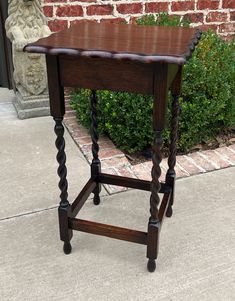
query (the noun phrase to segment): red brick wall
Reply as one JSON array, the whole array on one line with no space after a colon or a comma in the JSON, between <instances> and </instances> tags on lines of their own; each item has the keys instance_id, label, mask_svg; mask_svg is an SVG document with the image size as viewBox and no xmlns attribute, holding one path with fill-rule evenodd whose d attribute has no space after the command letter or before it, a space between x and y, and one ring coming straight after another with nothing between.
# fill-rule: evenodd
<instances>
[{"instance_id":1,"label":"red brick wall","mask_svg":"<svg viewBox=\"0 0 235 301\"><path fill-rule=\"evenodd\" d=\"M81 22L85 20L89 20L92 22L112 22L114 23L124 21L131 22L137 17L139 17L144 14L152 13L167 12L171 15L178 15L182 17L186 17L190 19L194 27L199 26L203 29L212 28L219 34L228 39L235 35L235 0L160 0L156 1L148 0L143 1L135 0L64 0L42 0L44 7L44 12L49 21L49 25L52 31L57 31L67 27L76 22Z\"/></svg>"}]
</instances>

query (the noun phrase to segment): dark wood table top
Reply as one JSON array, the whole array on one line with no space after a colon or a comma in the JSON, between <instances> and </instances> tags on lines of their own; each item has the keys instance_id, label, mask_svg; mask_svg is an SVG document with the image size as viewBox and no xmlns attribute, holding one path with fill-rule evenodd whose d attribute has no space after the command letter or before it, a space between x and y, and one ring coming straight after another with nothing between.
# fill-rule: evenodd
<instances>
[{"instance_id":1,"label":"dark wood table top","mask_svg":"<svg viewBox=\"0 0 235 301\"><path fill-rule=\"evenodd\" d=\"M23 50L30 52L43 53L53 55L65 54L75 56L97 57L134 60L147 63L154 62L162 62L180 64L184 64L191 54L199 40L201 33L199 30L190 28L174 27L146 26L141 26L126 24L109 24L87 23L83 23L73 26L68 29L53 34L46 38L43 38L34 43L28 44Z\"/></svg>"}]
</instances>

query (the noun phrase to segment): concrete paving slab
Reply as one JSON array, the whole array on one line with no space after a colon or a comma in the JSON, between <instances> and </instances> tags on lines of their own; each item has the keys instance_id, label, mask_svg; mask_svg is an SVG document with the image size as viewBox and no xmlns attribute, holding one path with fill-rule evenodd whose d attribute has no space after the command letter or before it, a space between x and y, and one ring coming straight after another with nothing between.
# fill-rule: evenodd
<instances>
[{"instance_id":1,"label":"concrete paving slab","mask_svg":"<svg viewBox=\"0 0 235 301\"><path fill-rule=\"evenodd\" d=\"M57 206L59 201L59 195L57 169L58 165L55 158L57 151L54 142L56 137L54 133L54 120L50 117L44 117L32 119L22 120L15 118L0 118L0 141L1 147L0 151L1 163L1 176L0 187L1 191L0 208L0 219L35 211L41 210ZM66 130L65 132L69 190L69 200L73 201L85 183L89 179L90 171L90 167ZM103 194L107 193L103 190Z\"/></svg>"},{"instance_id":2,"label":"concrete paving slab","mask_svg":"<svg viewBox=\"0 0 235 301\"><path fill-rule=\"evenodd\" d=\"M83 233L75 232L72 240L73 252L69 255L63 255L62 250L62 245L58 237L57 210L54 209L0 221L0 241L1 245L0 264L0 299L4 301L23 300L43 301L50 300L86 301L90 300L103 301L109 300L118 301L128 300L143 301L147 300L174 301L233 301L235 294L235 262L234 258L235 250L235 237L234 224L235 210L234 206L235 184L235 167L184 179L177 181L176 190L176 200L173 217L165 220L162 230L160 244L160 251L155 273L148 273L146 269L146 247L130 243ZM147 225L149 202L149 193L132 190L103 198L100 206L93 206L89 201L81 212L80 217L98 221L103 221L117 225L145 230Z\"/></svg>"},{"instance_id":3,"label":"concrete paving slab","mask_svg":"<svg viewBox=\"0 0 235 301\"><path fill-rule=\"evenodd\" d=\"M0 104L3 103L12 103L14 101L15 97L14 91L12 90L7 89L9 88L2 88L1 86L0 91Z\"/></svg>"},{"instance_id":4,"label":"concrete paving slab","mask_svg":"<svg viewBox=\"0 0 235 301\"><path fill-rule=\"evenodd\" d=\"M17 115L14 107L12 103L0 103L0 117L1 121L6 120L12 120L16 119Z\"/></svg>"}]
</instances>

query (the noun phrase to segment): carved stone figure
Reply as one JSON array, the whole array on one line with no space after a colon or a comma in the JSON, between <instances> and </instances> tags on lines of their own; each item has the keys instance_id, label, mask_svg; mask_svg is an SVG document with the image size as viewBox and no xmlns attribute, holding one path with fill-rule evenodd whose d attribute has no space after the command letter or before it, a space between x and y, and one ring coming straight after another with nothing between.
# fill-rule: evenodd
<instances>
[{"instance_id":1,"label":"carved stone figure","mask_svg":"<svg viewBox=\"0 0 235 301\"><path fill-rule=\"evenodd\" d=\"M22 96L34 95L38 95L44 92L47 87L47 83L45 59L44 55L36 54L27 54L23 52L23 47L29 43L34 42L40 38L48 36L51 33L45 17L42 12L41 6L39 0L9 0L8 13L9 17L7 19L5 24L7 36L12 42L14 72L14 78L16 87Z\"/></svg>"}]
</instances>

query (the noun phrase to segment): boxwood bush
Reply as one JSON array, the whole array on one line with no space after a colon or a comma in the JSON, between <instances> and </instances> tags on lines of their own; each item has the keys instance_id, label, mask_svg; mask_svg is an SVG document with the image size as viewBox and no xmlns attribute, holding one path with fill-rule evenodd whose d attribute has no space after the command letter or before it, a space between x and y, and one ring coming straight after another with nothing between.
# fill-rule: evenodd
<instances>
[{"instance_id":1,"label":"boxwood bush","mask_svg":"<svg viewBox=\"0 0 235 301\"><path fill-rule=\"evenodd\" d=\"M182 111L180 116L179 133L179 147L181 151L187 151L194 145L212 138L222 130L235 126L235 67L234 42L227 43L212 31L203 33L201 40L189 62L184 66L182 94L180 98L180 104ZM124 151L133 152L142 150L151 145L153 137L152 124L152 111L153 101L152 97L138 94L103 91L98 91L98 115L99 131L108 135L115 144ZM80 122L88 128L91 122L89 101L90 91L85 89L76 89L72 95L72 105L77 111L77 116ZM138 20L136 24L143 25L184 26L188 26L190 23L184 20L180 21L179 17L171 17L164 13L156 16L152 15L145 16ZM168 144L170 110L168 109L166 124L166 129L164 132L164 143ZM172 99L169 95L169 108Z\"/></svg>"}]
</instances>

